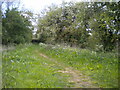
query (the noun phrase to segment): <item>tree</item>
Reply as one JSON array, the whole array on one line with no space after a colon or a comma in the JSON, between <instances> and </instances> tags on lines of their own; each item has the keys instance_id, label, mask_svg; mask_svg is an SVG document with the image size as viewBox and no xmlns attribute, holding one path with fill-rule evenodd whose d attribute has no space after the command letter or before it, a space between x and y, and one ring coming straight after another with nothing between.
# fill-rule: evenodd
<instances>
[{"instance_id":1,"label":"tree","mask_svg":"<svg viewBox=\"0 0 120 90\"><path fill-rule=\"evenodd\" d=\"M3 19L2 22L2 28L3 26L2 31L2 43L5 44L13 43L18 44L28 42L30 42L32 37L32 31L30 27L32 26L31 23L28 18L27 18L23 15L21 15L21 12L17 11L17 9L15 8L10 9L12 10L7 9L9 10L6 10L5 16L1 19Z\"/></svg>"},{"instance_id":2,"label":"tree","mask_svg":"<svg viewBox=\"0 0 120 90\"><path fill-rule=\"evenodd\" d=\"M41 36L43 32L44 34L46 39L44 39L47 43L47 38L53 37L55 41L55 42L66 43L70 44L72 46L76 45L82 48L90 47L90 48L94 49L108 51L112 51L116 46L117 41L118 43L119 31L119 26L120 20L119 16L120 12L119 4L120 2L115 3L111 2L95 2L83 3L79 2L77 3L64 3L60 6L62 7L54 8L52 8L45 13L45 15L40 18L38 24L38 28L39 26L38 32L39 32ZM51 33L51 32L54 34L53 36ZM45 34L46 33L48 34Z\"/></svg>"},{"instance_id":3,"label":"tree","mask_svg":"<svg viewBox=\"0 0 120 90\"><path fill-rule=\"evenodd\" d=\"M116 43L118 35L118 23L119 21L118 14L115 13L119 13L119 6L118 8L119 3L111 3L108 2L104 3L94 3L93 6L94 7L98 6L96 7L99 8L99 13L98 11L95 13L94 14L92 18L91 18L89 23L90 27L91 28L93 33L95 32L96 34L95 38L97 37L98 40L99 38L99 43L98 41L97 46L101 45L103 46L103 50L107 51L111 51L112 50L116 47ZM111 10L111 6L113 6L112 8ZM93 37L92 35L91 37Z\"/></svg>"}]
</instances>

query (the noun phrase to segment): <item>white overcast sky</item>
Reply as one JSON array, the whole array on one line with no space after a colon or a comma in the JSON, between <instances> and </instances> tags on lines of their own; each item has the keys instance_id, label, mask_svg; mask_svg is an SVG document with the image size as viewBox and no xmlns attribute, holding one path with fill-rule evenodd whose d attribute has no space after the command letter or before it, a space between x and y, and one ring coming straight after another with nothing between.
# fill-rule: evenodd
<instances>
[{"instance_id":1,"label":"white overcast sky","mask_svg":"<svg viewBox=\"0 0 120 90\"><path fill-rule=\"evenodd\" d=\"M46 7L51 5L52 3L55 4L59 5L63 2L62 1L70 2L71 1L82 1L80 0L21 0L21 4L24 5L25 8L28 9L29 9L35 12L36 13L38 13Z\"/></svg>"},{"instance_id":2,"label":"white overcast sky","mask_svg":"<svg viewBox=\"0 0 120 90\"><path fill-rule=\"evenodd\" d=\"M68 2L72 1L76 2L85 1L83 2L94 1L100 1L98 2L105 1L118 1L120 0L17 0L18 1L20 1L21 4L24 8L31 10L35 13L40 13L41 11L42 10L46 8L46 7L51 5L52 3L58 5L60 5L63 1ZM16 1L16 0L1 0L0 1ZM23 5L24 5L25 6L23 6Z\"/></svg>"},{"instance_id":3,"label":"white overcast sky","mask_svg":"<svg viewBox=\"0 0 120 90\"><path fill-rule=\"evenodd\" d=\"M100 1L98 2L105 1L120 1L118 0L20 0L22 4L23 4L25 8L32 10L36 13L38 13L46 7L51 5L52 3L55 4L60 5L63 1L68 2L72 1L76 2L83 1L85 2L88 1L86 2L91 1Z\"/></svg>"}]
</instances>

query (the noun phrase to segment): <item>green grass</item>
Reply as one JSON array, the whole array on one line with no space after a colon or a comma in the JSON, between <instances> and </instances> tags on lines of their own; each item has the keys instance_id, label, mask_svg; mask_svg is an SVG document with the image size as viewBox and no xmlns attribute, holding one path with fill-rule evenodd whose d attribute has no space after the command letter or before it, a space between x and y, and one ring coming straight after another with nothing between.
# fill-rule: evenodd
<instances>
[{"instance_id":1,"label":"green grass","mask_svg":"<svg viewBox=\"0 0 120 90\"><path fill-rule=\"evenodd\" d=\"M62 67L60 67L54 64L54 62L52 62L44 58L40 57L38 53L34 51L33 44L31 47L31 45L29 46L25 46L22 48L20 48L20 47L15 50L9 52L5 54L5 52L3 52L3 87L8 88L41 88L56 88L65 87L65 86L67 82L66 80L67 76L68 75L64 75L60 73L56 73L57 71L62 69Z\"/></svg>"},{"instance_id":2,"label":"green grass","mask_svg":"<svg viewBox=\"0 0 120 90\"><path fill-rule=\"evenodd\" d=\"M64 69L64 67L60 66L59 67L56 63L46 59L47 58L41 57L40 58L40 53L42 53L46 55L51 58L53 58L59 62L64 63L64 65L68 66L73 67L73 68L83 72L83 74L84 74L91 77L93 81L92 82L100 87L109 88L117 88L118 86L118 60L117 55L111 52L111 53L96 52L85 49L79 49L67 47L55 46L42 44L38 45L34 45L30 44L31 45L24 45L18 46L15 50L5 53L7 52L3 52L3 86L8 88L12 87L17 88L21 87L26 88L32 88L36 87L41 88L59 88L69 86L67 79L68 75L60 73L57 73L58 70Z\"/></svg>"},{"instance_id":3,"label":"green grass","mask_svg":"<svg viewBox=\"0 0 120 90\"><path fill-rule=\"evenodd\" d=\"M63 62L67 64L65 65L69 65L73 67L78 70L82 71L84 74L89 75L93 80L97 80L96 81L92 81L96 84L100 86L98 87L110 88L114 88L118 87L118 60L117 55L111 52L111 53L96 52L85 49L78 49L66 47L52 46L45 46L44 44L44 48L40 48L39 50L43 53L44 53L48 56L52 57L53 58L57 58L55 59ZM43 46L42 44L41 46Z\"/></svg>"}]
</instances>

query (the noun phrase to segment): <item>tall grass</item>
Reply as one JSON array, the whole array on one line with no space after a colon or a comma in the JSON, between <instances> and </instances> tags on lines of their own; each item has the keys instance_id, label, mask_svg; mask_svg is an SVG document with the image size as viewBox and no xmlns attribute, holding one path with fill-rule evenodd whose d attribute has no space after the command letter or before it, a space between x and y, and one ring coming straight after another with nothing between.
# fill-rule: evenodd
<instances>
[{"instance_id":1,"label":"tall grass","mask_svg":"<svg viewBox=\"0 0 120 90\"><path fill-rule=\"evenodd\" d=\"M16 47L16 49L7 53L3 52L3 87L6 88L56 88L65 87L67 80L66 82L67 75L63 75L60 73L55 73L59 70L63 68L54 64L54 62L49 61L42 57L40 57L39 53L35 51L34 46L35 45L25 45L23 46L25 47L21 46Z\"/></svg>"},{"instance_id":2,"label":"tall grass","mask_svg":"<svg viewBox=\"0 0 120 90\"><path fill-rule=\"evenodd\" d=\"M94 83L98 85L99 87L110 88L114 88L118 87L118 57L116 53L109 52L103 53L105 52L96 52L85 49L77 49L68 47L52 46L48 45L50 46L41 45L41 43L39 47L43 47L38 49L40 50L39 51L53 58L57 58L55 59L63 62L67 65L71 66L78 70L82 71L84 74L89 75L94 81L95 79ZM36 49L38 47L37 45Z\"/></svg>"},{"instance_id":3,"label":"tall grass","mask_svg":"<svg viewBox=\"0 0 120 90\"><path fill-rule=\"evenodd\" d=\"M107 53L100 52L96 52L85 49L79 49L67 47L56 46L43 44L35 45L30 44L30 45L19 46L14 50L7 53L4 52L3 55L3 83L4 87L18 87L29 87L33 88L34 87L46 88L66 87L66 85L68 85L67 77L70 77L64 74L58 73L55 72L65 67L59 66L53 62L42 57L41 58L39 54L42 53L46 55L51 58L53 58L59 62L61 62L65 64L67 66L69 66L80 71L84 74L90 76L93 81L92 82L100 87L107 88L117 88L118 86L118 60L117 55L111 52Z\"/></svg>"}]
</instances>

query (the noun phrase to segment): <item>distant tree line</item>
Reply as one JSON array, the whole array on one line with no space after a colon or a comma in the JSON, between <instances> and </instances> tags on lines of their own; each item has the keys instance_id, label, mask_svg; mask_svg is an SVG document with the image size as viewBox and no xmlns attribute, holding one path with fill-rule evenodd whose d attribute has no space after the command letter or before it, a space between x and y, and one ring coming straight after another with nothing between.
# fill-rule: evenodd
<instances>
[{"instance_id":1,"label":"distant tree line","mask_svg":"<svg viewBox=\"0 0 120 90\"><path fill-rule=\"evenodd\" d=\"M36 34L39 35L39 41L43 42L44 43L53 43L51 44L58 43L65 43L71 46L78 46L81 48L89 48L100 51L101 50L108 51L115 50L113 49L117 48L117 44L120 37L120 30L119 32L120 26L120 16L119 18L120 12L120 2L81 2L75 3L69 2L71 3L65 3L65 2L59 6L60 7L53 5L46 10L48 11L44 11L44 16L43 14L40 18L39 16L38 26L38 30Z\"/></svg>"}]
</instances>

